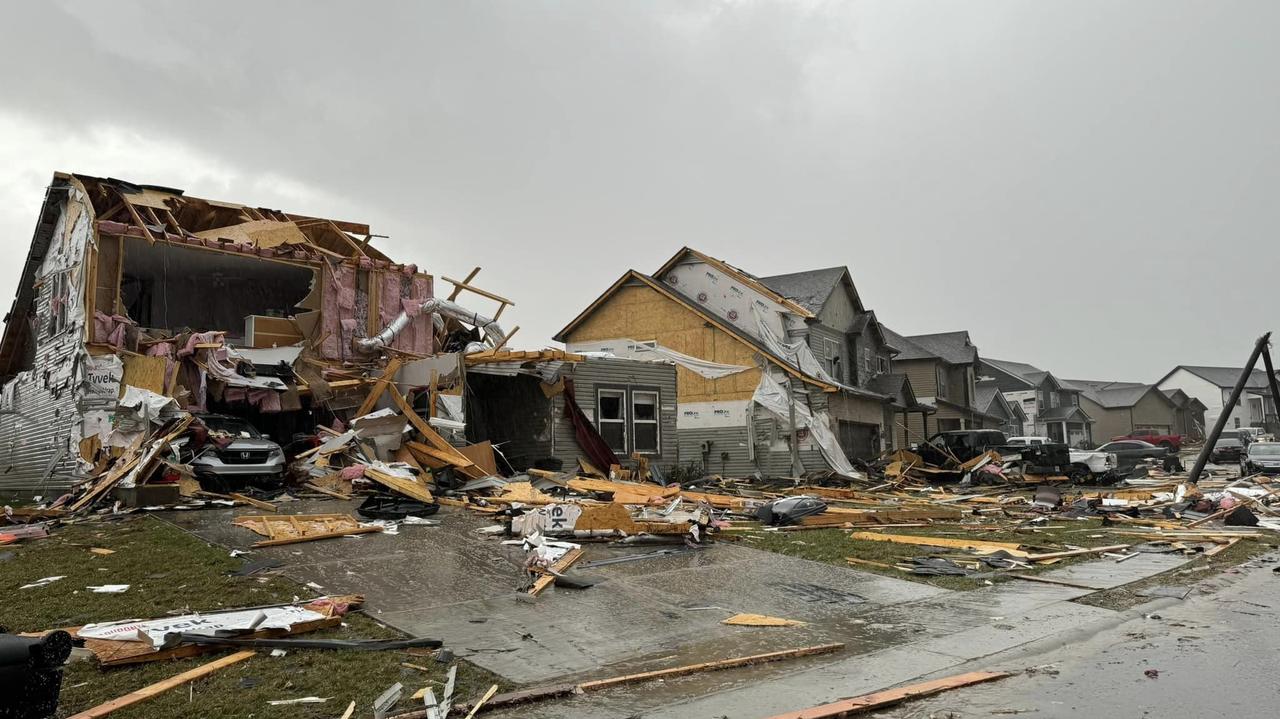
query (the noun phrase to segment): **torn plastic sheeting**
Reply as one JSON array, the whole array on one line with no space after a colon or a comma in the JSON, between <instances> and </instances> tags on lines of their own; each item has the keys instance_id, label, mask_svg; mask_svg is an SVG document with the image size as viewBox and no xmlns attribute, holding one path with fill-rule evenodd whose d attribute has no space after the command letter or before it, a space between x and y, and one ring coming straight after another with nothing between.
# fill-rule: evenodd
<instances>
[{"instance_id":1,"label":"torn plastic sheeting","mask_svg":"<svg viewBox=\"0 0 1280 719\"><path fill-rule=\"evenodd\" d=\"M718 379L751 369L753 367L712 362L688 355L656 343L644 343L627 338L571 344L569 351L590 356L597 353L601 356L643 360L666 359L707 379Z\"/></svg>"},{"instance_id":2,"label":"torn plastic sheeting","mask_svg":"<svg viewBox=\"0 0 1280 719\"><path fill-rule=\"evenodd\" d=\"M79 638L127 641L148 641L154 648L163 646L168 635L185 633L212 636L220 632L246 632L267 629L287 629L296 624L324 619L326 615L296 606L286 606L206 614L193 614L153 620L136 620L108 623L88 624L76 632Z\"/></svg>"},{"instance_id":3,"label":"torn plastic sheeting","mask_svg":"<svg viewBox=\"0 0 1280 719\"><path fill-rule=\"evenodd\" d=\"M760 337L773 353L808 375L837 386L845 386L826 372L821 365L805 340L801 339L791 343L785 342L770 328L766 317L757 305L753 303L752 312L756 319Z\"/></svg>"},{"instance_id":4,"label":"torn plastic sheeting","mask_svg":"<svg viewBox=\"0 0 1280 719\"><path fill-rule=\"evenodd\" d=\"M129 411L141 421L159 424L163 421L162 416L167 410L178 411L177 401L172 398L130 385L126 385L124 395L119 400L118 405L119 409Z\"/></svg>"},{"instance_id":5,"label":"torn plastic sheeting","mask_svg":"<svg viewBox=\"0 0 1280 719\"><path fill-rule=\"evenodd\" d=\"M829 425L828 416L825 411L814 413L806 406L794 400L785 388L772 377L768 371L764 371L752 399L786 424L790 419L790 408L794 407L795 413L796 428L807 428L817 444L823 456L834 471L856 478L865 478L864 474L856 470L845 455Z\"/></svg>"}]
</instances>

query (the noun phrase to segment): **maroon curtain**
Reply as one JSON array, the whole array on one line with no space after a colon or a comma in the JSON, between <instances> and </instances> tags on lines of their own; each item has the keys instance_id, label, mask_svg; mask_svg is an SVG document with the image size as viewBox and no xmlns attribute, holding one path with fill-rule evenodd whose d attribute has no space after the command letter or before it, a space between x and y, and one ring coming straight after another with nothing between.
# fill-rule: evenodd
<instances>
[{"instance_id":1,"label":"maroon curtain","mask_svg":"<svg viewBox=\"0 0 1280 719\"><path fill-rule=\"evenodd\" d=\"M566 378L564 383L565 415L572 423L577 441L590 463L603 472L608 473L611 466L620 463L612 450L580 408L576 401L572 380Z\"/></svg>"}]
</instances>

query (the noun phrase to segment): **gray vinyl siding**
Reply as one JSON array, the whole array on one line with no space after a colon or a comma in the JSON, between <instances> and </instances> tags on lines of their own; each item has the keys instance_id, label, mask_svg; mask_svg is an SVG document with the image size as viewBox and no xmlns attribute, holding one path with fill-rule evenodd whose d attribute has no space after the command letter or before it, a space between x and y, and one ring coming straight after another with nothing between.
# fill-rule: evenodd
<instances>
[{"instance_id":1,"label":"gray vinyl siding","mask_svg":"<svg viewBox=\"0 0 1280 719\"><path fill-rule=\"evenodd\" d=\"M659 392L658 416L659 420L659 454L650 459L664 469L678 464L678 445L676 425L677 403L676 366L671 364L623 359L590 358L583 362L566 366L564 375L573 379L577 402L587 416L594 422L596 417L596 390L600 387L646 390L655 389ZM563 396L553 398L551 412L552 428L551 455L561 460L566 468L572 467L583 454L579 446L571 423L564 416Z\"/></svg>"},{"instance_id":2,"label":"gray vinyl siding","mask_svg":"<svg viewBox=\"0 0 1280 719\"><path fill-rule=\"evenodd\" d=\"M835 378L841 382L849 383L851 375L851 363L854 359L850 356L849 345L846 335L829 327L819 324L814 324L809 327L808 343L815 356L826 366L825 360L829 359L833 356L839 357L839 369ZM835 344L835 352L830 354L827 350L828 341Z\"/></svg>"},{"instance_id":3,"label":"gray vinyl siding","mask_svg":"<svg viewBox=\"0 0 1280 719\"><path fill-rule=\"evenodd\" d=\"M738 477L748 476L758 469L751 458L750 435L746 426L736 427L704 428L688 428L678 431L678 462L664 463L664 466L699 464L709 473ZM702 442L710 442L709 451L704 456ZM728 459L721 461L721 453L728 453Z\"/></svg>"},{"instance_id":4,"label":"gray vinyl siding","mask_svg":"<svg viewBox=\"0 0 1280 719\"><path fill-rule=\"evenodd\" d=\"M772 448L772 439L775 435L785 440L789 429L785 420L777 419L773 415L757 405L752 405L756 453L756 462L752 469L758 469L764 477L788 477L793 476L790 451L784 442L779 444L777 449ZM803 443L799 455L800 461L806 471L827 470L829 466L815 444L810 450Z\"/></svg>"},{"instance_id":5,"label":"gray vinyl siding","mask_svg":"<svg viewBox=\"0 0 1280 719\"><path fill-rule=\"evenodd\" d=\"M13 379L14 407L11 413L0 414L0 495L41 495L48 497L67 489L83 478L77 466L79 451L79 419L75 404L75 364L83 355L82 326L69 324L58 336L51 336L48 331L51 282L44 282L35 299L36 330L34 334L36 347L33 368L20 373ZM83 301L73 293L72 301Z\"/></svg>"}]
</instances>

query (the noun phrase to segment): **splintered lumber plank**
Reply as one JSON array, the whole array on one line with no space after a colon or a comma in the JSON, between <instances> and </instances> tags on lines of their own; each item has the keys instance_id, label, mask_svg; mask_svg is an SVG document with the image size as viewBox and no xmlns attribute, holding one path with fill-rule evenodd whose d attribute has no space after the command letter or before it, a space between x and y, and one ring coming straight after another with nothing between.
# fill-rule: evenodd
<instances>
[{"instance_id":1,"label":"splintered lumber plank","mask_svg":"<svg viewBox=\"0 0 1280 719\"><path fill-rule=\"evenodd\" d=\"M1233 537L1224 544L1220 544L1211 548L1204 553L1204 556L1214 556L1233 546L1238 542L1242 541L1243 537Z\"/></svg>"},{"instance_id":2,"label":"splintered lumber plank","mask_svg":"<svg viewBox=\"0 0 1280 719\"><path fill-rule=\"evenodd\" d=\"M937 509L915 510L876 510L862 511L856 510L832 511L830 507L825 513L801 518L801 526L834 525L849 522L876 522L895 523L925 520L961 520L964 513L959 510Z\"/></svg>"},{"instance_id":3,"label":"splintered lumber plank","mask_svg":"<svg viewBox=\"0 0 1280 719\"><path fill-rule=\"evenodd\" d=\"M424 503L431 504L435 502L434 496L426 485L386 473L371 467L366 467L364 473L366 477L388 488Z\"/></svg>"},{"instance_id":4,"label":"splintered lumber plank","mask_svg":"<svg viewBox=\"0 0 1280 719\"><path fill-rule=\"evenodd\" d=\"M237 493L232 493L227 495L232 499L266 511L277 512L278 510L277 506L270 503L253 498Z\"/></svg>"},{"instance_id":5,"label":"splintered lumber plank","mask_svg":"<svg viewBox=\"0 0 1280 719\"><path fill-rule=\"evenodd\" d=\"M317 492L337 499L346 500L352 499L352 496L335 491L323 488L311 482L303 483L303 486Z\"/></svg>"},{"instance_id":6,"label":"splintered lumber plank","mask_svg":"<svg viewBox=\"0 0 1280 719\"><path fill-rule=\"evenodd\" d=\"M610 678L577 684L569 683L524 689L493 696L487 703L487 708L494 709L581 692L588 692L616 686L703 672L707 672L830 653L842 650L845 645L841 642L783 650L755 655L738 657ZM398 716L391 719L418 719L426 716L417 712ZM473 712L484 700L473 707Z\"/></svg>"},{"instance_id":7,"label":"splintered lumber plank","mask_svg":"<svg viewBox=\"0 0 1280 719\"><path fill-rule=\"evenodd\" d=\"M855 532L849 535L851 539L886 542L924 546L942 547L964 549L973 549L990 553L998 551L1004 551L1015 557L1023 558L1030 557L1029 553L1019 549L1020 544L1014 543L921 536L885 534L873 532Z\"/></svg>"},{"instance_id":8,"label":"splintered lumber plank","mask_svg":"<svg viewBox=\"0 0 1280 719\"><path fill-rule=\"evenodd\" d=\"M393 400L410 424L437 450L449 458L447 462L453 465L466 476L476 479L488 476L469 459L449 443L412 409L412 407L395 386L389 386L388 391Z\"/></svg>"},{"instance_id":9,"label":"splintered lumber plank","mask_svg":"<svg viewBox=\"0 0 1280 719\"><path fill-rule=\"evenodd\" d=\"M1021 580L1074 588L1096 591L1101 591L1106 588L1087 585L1085 584L1031 575L1010 573L1004 575L1012 578Z\"/></svg>"},{"instance_id":10,"label":"splintered lumber plank","mask_svg":"<svg viewBox=\"0 0 1280 719\"><path fill-rule=\"evenodd\" d=\"M301 536L265 540L254 543L252 547L257 548L284 545L352 535L381 532L383 528L379 526L361 527L349 529L312 534Z\"/></svg>"},{"instance_id":11,"label":"splintered lumber plank","mask_svg":"<svg viewBox=\"0 0 1280 719\"><path fill-rule=\"evenodd\" d=\"M577 688L584 692L609 688L615 686L709 671L721 670L756 664L833 652L844 648L844 644L840 643L829 644L783 650L761 654L706 662L580 683Z\"/></svg>"},{"instance_id":12,"label":"splintered lumber plank","mask_svg":"<svg viewBox=\"0 0 1280 719\"><path fill-rule=\"evenodd\" d=\"M575 548L570 550L551 566L552 572L562 573L583 557L583 551L579 548ZM554 582L555 578L554 574L549 573L539 577L528 591L529 595L536 596L544 590Z\"/></svg>"},{"instance_id":13,"label":"splintered lumber plank","mask_svg":"<svg viewBox=\"0 0 1280 719\"><path fill-rule=\"evenodd\" d=\"M226 667L246 660L256 655L253 650L238 652L215 660L200 666L94 707L74 715L69 719L95 719L106 716L117 710L148 700L166 691L208 675Z\"/></svg>"},{"instance_id":14,"label":"splintered lumber plank","mask_svg":"<svg viewBox=\"0 0 1280 719\"><path fill-rule=\"evenodd\" d=\"M939 693L948 690L996 680L1011 676L1006 672L972 672L941 679L873 693L793 712L775 715L768 719L835 719L887 707L912 699Z\"/></svg>"},{"instance_id":15,"label":"splintered lumber plank","mask_svg":"<svg viewBox=\"0 0 1280 719\"><path fill-rule=\"evenodd\" d=\"M403 362L400 357L396 356L391 359L384 368L383 372L353 416L357 418L370 413L385 392L389 384L393 382Z\"/></svg>"},{"instance_id":16,"label":"splintered lumber plank","mask_svg":"<svg viewBox=\"0 0 1280 719\"><path fill-rule=\"evenodd\" d=\"M468 713L465 719L473 719L481 708L485 705L487 701L493 697L497 692L499 686L494 683L476 703Z\"/></svg>"},{"instance_id":17,"label":"splintered lumber plank","mask_svg":"<svg viewBox=\"0 0 1280 719\"><path fill-rule=\"evenodd\" d=\"M1034 561L1040 561L1064 558L1106 552L1111 552L1126 549L1131 545L1125 544L1086 548L1039 554L1029 554L1024 558Z\"/></svg>"}]
</instances>

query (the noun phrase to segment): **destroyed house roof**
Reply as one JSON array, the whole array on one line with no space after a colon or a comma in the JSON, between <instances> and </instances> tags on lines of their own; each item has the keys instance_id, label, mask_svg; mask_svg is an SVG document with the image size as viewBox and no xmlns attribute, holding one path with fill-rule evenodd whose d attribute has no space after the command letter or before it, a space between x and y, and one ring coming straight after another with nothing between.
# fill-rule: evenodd
<instances>
[{"instance_id":1,"label":"destroyed house roof","mask_svg":"<svg viewBox=\"0 0 1280 719\"><path fill-rule=\"evenodd\" d=\"M553 336L555 341L566 342L568 334L617 291L628 284L639 283L649 287L693 312L707 322L747 345L793 376L829 392L844 391L852 394L882 401L888 397L867 390L836 384L811 376L776 354L766 345L758 339L732 324L726 322L699 303L667 284L635 270L629 270L567 325Z\"/></svg>"},{"instance_id":2,"label":"destroyed house roof","mask_svg":"<svg viewBox=\"0 0 1280 719\"><path fill-rule=\"evenodd\" d=\"M1243 371L1243 368L1178 365L1156 384L1160 384L1178 369L1183 369L1221 388L1229 389L1233 387ZM1263 389L1269 387L1265 370L1254 369L1251 373L1248 382L1244 385L1248 388Z\"/></svg>"},{"instance_id":3,"label":"destroyed house roof","mask_svg":"<svg viewBox=\"0 0 1280 719\"><path fill-rule=\"evenodd\" d=\"M815 314L803 305L779 293L764 283L756 276L724 261L688 247L683 247L661 266L651 277L660 278L687 257L709 264L785 307L796 314L807 319L815 318Z\"/></svg>"},{"instance_id":4,"label":"destroyed house roof","mask_svg":"<svg viewBox=\"0 0 1280 719\"><path fill-rule=\"evenodd\" d=\"M889 345L901 350L895 359L902 360L931 359L940 359L950 364L963 364L972 363L977 360L977 348L972 345L967 331L959 331L909 336L904 336L881 326Z\"/></svg>"},{"instance_id":5,"label":"destroyed house roof","mask_svg":"<svg viewBox=\"0 0 1280 719\"><path fill-rule=\"evenodd\" d=\"M390 263L390 259L370 244L374 236L367 224L322 218L231 202L194 197L178 189L134 183L118 179L59 173L54 176L73 177L82 183L94 209L100 232L142 237L151 240L181 241L212 248L243 251L247 248L262 254L278 254L289 259L365 259L377 263Z\"/></svg>"},{"instance_id":6,"label":"destroyed house roof","mask_svg":"<svg viewBox=\"0 0 1280 719\"><path fill-rule=\"evenodd\" d=\"M683 306L701 317L706 321L757 351L791 374L802 380L822 388L827 391L838 391L839 387L810 376L778 357L761 342L730 323L725 322L700 304L666 284L635 270L628 270L613 284L568 324L552 337L556 341L565 342L568 335L610 297L623 287L629 284L640 283L656 291Z\"/></svg>"},{"instance_id":7,"label":"destroyed house roof","mask_svg":"<svg viewBox=\"0 0 1280 719\"><path fill-rule=\"evenodd\" d=\"M815 315L821 311L827 300L848 272L847 268L841 266L759 278L761 282L782 296L795 301Z\"/></svg>"}]
</instances>

